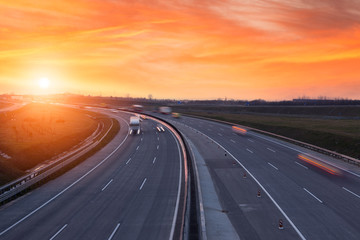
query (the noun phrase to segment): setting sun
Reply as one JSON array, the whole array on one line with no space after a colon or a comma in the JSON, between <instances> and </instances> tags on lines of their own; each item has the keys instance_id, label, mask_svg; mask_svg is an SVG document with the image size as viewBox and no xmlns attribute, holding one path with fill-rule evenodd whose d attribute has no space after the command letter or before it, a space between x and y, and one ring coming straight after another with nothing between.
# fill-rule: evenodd
<instances>
[{"instance_id":1,"label":"setting sun","mask_svg":"<svg viewBox=\"0 0 360 240\"><path fill-rule=\"evenodd\" d=\"M41 78L38 82L39 87L43 89L47 89L49 87L50 83L48 79L46 78Z\"/></svg>"}]
</instances>

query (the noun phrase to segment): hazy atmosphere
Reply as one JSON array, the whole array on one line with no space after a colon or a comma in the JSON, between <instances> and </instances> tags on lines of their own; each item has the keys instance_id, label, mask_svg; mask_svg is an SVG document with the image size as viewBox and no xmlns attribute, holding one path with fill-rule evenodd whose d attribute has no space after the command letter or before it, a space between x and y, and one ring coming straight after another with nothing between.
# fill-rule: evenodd
<instances>
[{"instance_id":1,"label":"hazy atmosphere","mask_svg":"<svg viewBox=\"0 0 360 240\"><path fill-rule=\"evenodd\" d=\"M108 96L146 97L150 94L156 98L214 99L219 98L280 100L306 96L314 98L321 96L360 99L360 44L360 3L354 0L337 1L333 0L316 1L302 0L261 0L247 1L225 0L170 1L166 0L126 1L97 0L89 1L30 1L21 0L17 1L0 1L0 93L35 94L62 93L66 92Z\"/></svg>"}]
</instances>

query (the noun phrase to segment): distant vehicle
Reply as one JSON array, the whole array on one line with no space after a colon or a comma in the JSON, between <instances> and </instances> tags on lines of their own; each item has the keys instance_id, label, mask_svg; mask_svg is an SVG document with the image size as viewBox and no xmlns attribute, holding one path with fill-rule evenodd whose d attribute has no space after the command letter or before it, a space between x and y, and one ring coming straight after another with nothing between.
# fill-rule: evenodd
<instances>
[{"instance_id":1,"label":"distant vehicle","mask_svg":"<svg viewBox=\"0 0 360 240\"><path fill-rule=\"evenodd\" d=\"M165 132L165 131L164 127L160 124L158 124L157 127L156 127L159 132Z\"/></svg>"},{"instance_id":2,"label":"distant vehicle","mask_svg":"<svg viewBox=\"0 0 360 240\"><path fill-rule=\"evenodd\" d=\"M247 130L244 128L243 128L236 126L232 126L232 128L233 132L234 132L241 135L245 135L247 134Z\"/></svg>"},{"instance_id":3,"label":"distant vehicle","mask_svg":"<svg viewBox=\"0 0 360 240\"><path fill-rule=\"evenodd\" d=\"M174 118L180 118L181 114L179 113L177 113L173 112L172 115Z\"/></svg>"},{"instance_id":4,"label":"distant vehicle","mask_svg":"<svg viewBox=\"0 0 360 240\"><path fill-rule=\"evenodd\" d=\"M133 135L140 134L140 118L137 116L133 116L131 117L130 118L129 127L130 125L129 133L130 135L135 134Z\"/></svg>"},{"instance_id":5,"label":"distant vehicle","mask_svg":"<svg viewBox=\"0 0 360 240\"><path fill-rule=\"evenodd\" d=\"M171 114L172 110L171 107L163 106L161 107L159 107L159 112L162 114L166 114L167 115Z\"/></svg>"},{"instance_id":6,"label":"distant vehicle","mask_svg":"<svg viewBox=\"0 0 360 240\"><path fill-rule=\"evenodd\" d=\"M138 112L142 112L143 110L143 106L141 105L132 105L132 107L131 107L133 111Z\"/></svg>"}]
</instances>

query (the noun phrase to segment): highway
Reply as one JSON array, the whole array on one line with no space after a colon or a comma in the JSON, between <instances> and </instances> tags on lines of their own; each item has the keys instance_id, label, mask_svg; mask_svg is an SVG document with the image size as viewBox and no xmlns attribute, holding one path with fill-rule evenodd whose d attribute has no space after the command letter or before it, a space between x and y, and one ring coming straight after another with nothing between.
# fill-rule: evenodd
<instances>
[{"instance_id":1,"label":"highway","mask_svg":"<svg viewBox=\"0 0 360 240\"><path fill-rule=\"evenodd\" d=\"M26 103L12 103L12 105L7 107L1 108L0 109L0 113L3 112L7 112L16 110L26 105ZM6 101L5 103L7 103Z\"/></svg>"},{"instance_id":2,"label":"highway","mask_svg":"<svg viewBox=\"0 0 360 240\"><path fill-rule=\"evenodd\" d=\"M159 133L156 129L157 122L145 119L142 123L142 134L134 136L128 134L129 113L116 113L104 110L95 110L107 113L119 120L121 129L115 139L94 155L66 173L0 208L0 239L165 239L179 239L182 225L178 223L178 214L184 210L184 184L183 157L178 142L172 133L166 127L164 132Z\"/></svg>"},{"instance_id":3,"label":"highway","mask_svg":"<svg viewBox=\"0 0 360 240\"><path fill-rule=\"evenodd\" d=\"M313 167L299 160L296 155L301 152L310 153L336 163L340 161L282 141L252 132L245 136L238 135L232 132L231 126L211 121L183 116L178 119L166 115L154 114L169 121L180 130L190 143L196 161L203 159L213 182L221 207L217 211L227 216L240 239L360 239L360 176L358 167L348 166L341 161L341 165L350 169L342 176L335 176ZM213 220L214 207L209 204L203 195L206 224L207 239L226 239L230 237L224 237L217 228L219 223ZM279 220L282 220L284 229L279 230Z\"/></svg>"}]
</instances>

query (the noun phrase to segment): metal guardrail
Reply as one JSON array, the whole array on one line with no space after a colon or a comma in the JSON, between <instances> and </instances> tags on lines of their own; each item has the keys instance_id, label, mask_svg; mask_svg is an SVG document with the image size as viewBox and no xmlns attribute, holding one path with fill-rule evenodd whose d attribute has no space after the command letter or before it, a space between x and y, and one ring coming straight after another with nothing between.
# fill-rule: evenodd
<instances>
[{"instance_id":1,"label":"metal guardrail","mask_svg":"<svg viewBox=\"0 0 360 240\"><path fill-rule=\"evenodd\" d=\"M102 134L102 130L98 128L90 137L85 140L85 144L76 150L65 155L45 166L28 174L13 181L5 185L0 188L0 203L1 203L10 199L16 195L27 189L56 172L68 165L89 151L102 141L109 133L113 126L113 119L111 125L107 132L99 140L95 140Z\"/></svg>"},{"instance_id":2,"label":"metal guardrail","mask_svg":"<svg viewBox=\"0 0 360 240\"><path fill-rule=\"evenodd\" d=\"M330 156L355 165L360 166L360 160L355 158L338 153L330 150L326 149L307 143L276 134L258 129L245 126L225 121L204 117L188 114L184 114L182 115L191 117L195 118L198 118L206 120L213 121L233 126L233 125L237 125L253 131L265 134L274 137L287 141L314 151Z\"/></svg>"},{"instance_id":3,"label":"metal guardrail","mask_svg":"<svg viewBox=\"0 0 360 240\"><path fill-rule=\"evenodd\" d=\"M189 149L189 153L191 156L189 166L191 163L191 167L189 167L190 173L192 178L191 181L193 182L190 187L194 188L192 192L195 196L193 201L194 201L197 206L196 209L196 219L198 227L198 239L201 240L207 240L206 229L205 215L204 206L202 195L202 192L200 183L199 172L197 166L196 159L193 151L189 143L189 139L184 136L186 135L183 135L184 139L185 139L187 148Z\"/></svg>"}]
</instances>

